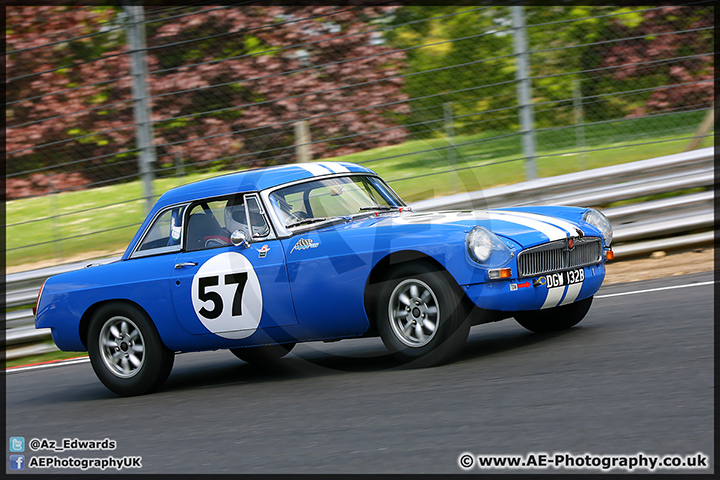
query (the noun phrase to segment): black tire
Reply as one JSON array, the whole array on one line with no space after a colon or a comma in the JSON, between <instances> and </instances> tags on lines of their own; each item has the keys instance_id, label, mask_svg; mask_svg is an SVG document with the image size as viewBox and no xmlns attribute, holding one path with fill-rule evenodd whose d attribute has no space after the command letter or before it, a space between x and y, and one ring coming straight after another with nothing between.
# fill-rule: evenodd
<instances>
[{"instance_id":1,"label":"black tire","mask_svg":"<svg viewBox=\"0 0 720 480\"><path fill-rule=\"evenodd\" d=\"M289 353L297 343L286 343L284 344L280 344L256 347L234 348L230 350L236 357L248 363L255 364L265 364L272 363L280 359Z\"/></svg>"},{"instance_id":2,"label":"black tire","mask_svg":"<svg viewBox=\"0 0 720 480\"><path fill-rule=\"evenodd\" d=\"M151 392L162 384L170 374L174 361L174 352L164 345L153 323L144 311L134 305L118 302L102 305L92 317L88 331L88 350L92 367L99 379L107 388L121 396L133 396Z\"/></svg>"},{"instance_id":3,"label":"black tire","mask_svg":"<svg viewBox=\"0 0 720 480\"><path fill-rule=\"evenodd\" d=\"M444 275L425 263L415 263L398 266L380 287L376 310L377 329L385 346L396 359L413 367L427 367L449 362L459 354L467 339L470 326L469 311L462 294Z\"/></svg>"},{"instance_id":4,"label":"black tire","mask_svg":"<svg viewBox=\"0 0 720 480\"><path fill-rule=\"evenodd\" d=\"M538 311L516 312L513 316L520 325L529 330L538 333L544 333L558 331L570 328L579 323L586 315L589 310L593 300L593 296L588 298L574 303Z\"/></svg>"}]
</instances>

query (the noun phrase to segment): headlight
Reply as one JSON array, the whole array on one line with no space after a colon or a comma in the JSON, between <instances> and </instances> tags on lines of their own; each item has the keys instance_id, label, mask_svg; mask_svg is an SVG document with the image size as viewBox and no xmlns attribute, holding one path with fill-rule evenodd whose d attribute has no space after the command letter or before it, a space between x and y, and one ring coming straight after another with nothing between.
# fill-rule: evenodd
<instances>
[{"instance_id":1,"label":"headlight","mask_svg":"<svg viewBox=\"0 0 720 480\"><path fill-rule=\"evenodd\" d=\"M602 233L606 246L610 246L613 238L613 231L610 223L606 216L597 210L590 208L583 214L583 220L598 229Z\"/></svg>"},{"instance_id":2,"label":"headlight","mask_svg":"<svg viewBox=\"0 0 720 480\"><path fill-rule=\"evenodd\" d=\"M498 237L486 228L476 225L466 237L466 246L469 254L472 259L487 268L492 268L504 266L512 259L513 253L509 247Z\"/></svg>"},{"instance_id":3,"label":"headlight","mask_svg":"<svg viewBox=\"0 0 720 480\"><path fill-rule=\"evenodd\" d=\"M491 235L495 236L485 228L476 226L468 235L466 239L467 248L472 258L481 263L486 261L490 256L492 252L493 242Z\"/></svg>"}]
</instances>

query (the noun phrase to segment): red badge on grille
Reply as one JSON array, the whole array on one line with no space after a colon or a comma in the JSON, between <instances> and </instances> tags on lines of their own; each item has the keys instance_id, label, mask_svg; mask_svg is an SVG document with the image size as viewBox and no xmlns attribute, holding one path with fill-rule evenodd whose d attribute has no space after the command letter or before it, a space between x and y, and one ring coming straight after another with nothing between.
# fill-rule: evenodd
<instances>
[{"instance_id":1,"label":"red badge on grille","mask_svg":"<svg viewBox=\"0 0 720 480\"><path fill-rule=\"evenodd\" d=\"M573 249L574 247L574 241L571 237L568 241L568 247L569 249Z\"/></svg>"}]
</instances>

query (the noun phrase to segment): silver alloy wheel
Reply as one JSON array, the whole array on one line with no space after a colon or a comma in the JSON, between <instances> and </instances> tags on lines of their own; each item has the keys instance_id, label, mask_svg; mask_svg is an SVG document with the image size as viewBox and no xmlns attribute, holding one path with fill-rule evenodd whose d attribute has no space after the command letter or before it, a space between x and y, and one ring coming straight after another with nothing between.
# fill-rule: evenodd
<instances>
[{"instance_id":1,"label":"silver alloy wheel","mask_svg":"<svg viewBox=\"0 0 720 480\"><path fill-rule=\"evenodd\" d=\"M139 372L144 363L145 357L144 353L145 343L139 327L131 320L124 316L114 316L106 321L99 334L99 342L102 359L109 371L120 378L131 378Z\"/></svg>"},{"instance_id":2,"label":"silver alloy wheel","mask_svg":"<svg viewBox=\"0 0 720 480\"><path fill-rule=\"evenodd\" d=\"M433 338L438 331L439 304L434 292L427 284L417 279L408 279L399 283L392 292L388 305L388 316L395 336L407 346L416 348L426 346Z\"/></svg>"}]
</instances>

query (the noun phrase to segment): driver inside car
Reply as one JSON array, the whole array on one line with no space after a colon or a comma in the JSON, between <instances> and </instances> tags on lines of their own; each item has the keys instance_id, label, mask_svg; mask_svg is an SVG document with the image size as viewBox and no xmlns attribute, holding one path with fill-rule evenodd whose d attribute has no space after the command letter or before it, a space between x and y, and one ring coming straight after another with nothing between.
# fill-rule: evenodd
<instances>
[{"instance_id":1,"label":"driver inside car","mask_svg":"<svg viewBox=\"0 0 720 480\"><path fill-rule=\"evenodd\" d=\"M239 230L245 234L247 238L251 238L249 228L248 229L245 207L244 203L235 204L235 199L230 199L225 209L224 216L226 229L231 233L237 230ZM241 203L242 199L240 199Z\"/></svg>"}]
</instances>

